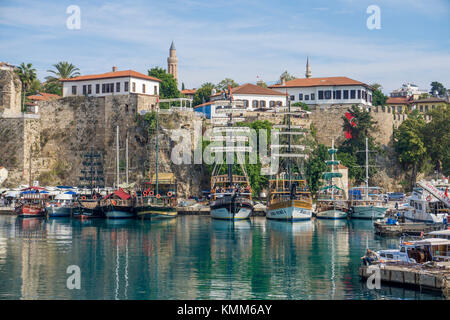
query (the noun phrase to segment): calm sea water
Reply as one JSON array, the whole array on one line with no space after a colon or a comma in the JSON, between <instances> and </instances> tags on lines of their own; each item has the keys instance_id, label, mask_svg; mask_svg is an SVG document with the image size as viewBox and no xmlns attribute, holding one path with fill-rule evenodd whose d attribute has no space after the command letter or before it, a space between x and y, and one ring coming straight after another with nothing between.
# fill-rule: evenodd
<instances>
[{"instance_id":1,"label":"calm sea water","mask_svg":"<svg viewBox=\"0 0 450 320\"><path fill-rule=\"evenodd\" d=\"M381 290L368 290L358 276L358 266L367 246L373 249L398 247L398 239L384 239L374 235L372 221L328 221L318 220L290 223L271 221L257 217L251 220L233 223L214 220L206 216L181 216L171 221L156 222L132 220L100 220L82 221L71 219L22 219L10 216L0 216L0 299L442 299L441 295L382 285ZM81 271L81 289L69 290L65 284L69 275L66 271L69 265L78 265Z\"/></svg>"}]
</instances>

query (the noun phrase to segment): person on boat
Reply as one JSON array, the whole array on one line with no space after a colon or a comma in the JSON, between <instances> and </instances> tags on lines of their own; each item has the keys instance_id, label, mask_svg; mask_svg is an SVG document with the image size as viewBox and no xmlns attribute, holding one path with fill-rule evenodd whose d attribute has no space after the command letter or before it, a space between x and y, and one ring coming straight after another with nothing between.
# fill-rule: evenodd
<instances>
[{"instance_id":1,"label":"person on boat","mask_svg":"<svg viewBox=\"0 0 450 320\"><path fill-rule=\"evenodd\" d=\"M373 251L367 248L366 255L360 258L363 260L364 265L368 266L369 265L373 262L377 260L378 260L378 255Z\"/></svg>"}]
</instances>

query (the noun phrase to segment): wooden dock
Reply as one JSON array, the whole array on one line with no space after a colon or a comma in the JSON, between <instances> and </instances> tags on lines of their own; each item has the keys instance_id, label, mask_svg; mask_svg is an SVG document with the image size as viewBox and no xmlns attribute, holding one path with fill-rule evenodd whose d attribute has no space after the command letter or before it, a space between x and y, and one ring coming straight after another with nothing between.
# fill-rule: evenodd
<instances>
[{"instance_id":1,"label":"wooden dock","mask_svg":"<svg viewBox=\"0 0 450 320\"><path fill-rule=\"evenodd\" d=\"M381 282L394 284L404 286L412 287L416 289L426 289L440 292L448 299L450 299L450 264L438 263L434 267L415 264L413 265L394 263L391 264L383 263L367 266L361 266L359 269L359 275L362 279L366 279L375 274L375 272L379 272Z\"/></svg>"},{"instance_id":2,"label":"wooden dock","mask_svg":"<svg viewBox=\"0 0 450 320\"><path fill-rule=\"evenodd\" d=\"M384 222L380 222L376 221L378 222L374 222L374 228L375 234L383 236L397 236L404 235L419 236L423 233L427 233L433 231L442 230L445 228L443 224L416 223L400 223L397 225L387 224Z\"/></svg>"},{"instance_id":3,"label":"wooden dock","mask_svg":"<svg viewBox=\"0 0 450 320\"><path fill-rule=\"evenodd\" d=\"M208 215L210 214L210 210L209 206L188 206L184 207L177 207L177 213L180 215Z\"/></svg>"}]
</instances>

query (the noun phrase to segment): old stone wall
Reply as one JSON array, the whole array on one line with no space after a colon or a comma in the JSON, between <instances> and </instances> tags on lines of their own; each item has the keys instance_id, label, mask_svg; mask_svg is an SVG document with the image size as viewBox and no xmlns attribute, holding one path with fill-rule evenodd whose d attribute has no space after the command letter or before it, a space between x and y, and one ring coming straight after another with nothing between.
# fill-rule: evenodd
<instances>
[{"instance_id":1,"label":"old stone wall","mask_svg":"<svg viewBox=\"0 0 450 320\"><path fill-rule=\"evenodd\" d=\"M21 110L21 82L18 76L14 72L7 70L0 70L0 116L16 116L20 114Z\"/></svg>"}]
</instances>

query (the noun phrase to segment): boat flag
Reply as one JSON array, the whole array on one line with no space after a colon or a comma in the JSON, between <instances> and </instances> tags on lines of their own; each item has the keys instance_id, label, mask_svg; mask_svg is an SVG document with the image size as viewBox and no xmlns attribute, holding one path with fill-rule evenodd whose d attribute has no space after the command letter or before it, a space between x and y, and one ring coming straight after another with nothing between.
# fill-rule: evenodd
<instances>
[{"instance_id":1,"label":"boat flag","mask_svg":"<svg viewBox=\"0 0 450 320\"><path fill-rule=\"evenodd\" d=\"M448 199L449 196L448 195L448 187L446 187L445 194L445 195Z\"/></svg>"},{"instance_id":2,"label":"boat flag","mask_svg":"<svg viewBox=\"0 0 450 320\"><path fill-rule=\"evenodd\" d=\"M351 126L354 127L356 126L356 123L353 121L354 117L351 113L347 111L345 114L345 117L348 119ZM345 130L345 139L351 139L352 137L351 131L349 127L348 129Z\"/></svg>"},{"instance_id":3,"label":"boat flag","mask_svg":"<svg viewBox=\"0 0 450 320\"><path fill-rule=\"evenodd\" d=\"M233 97L232 93L231 86L232 85L228 84L229 93L232 101L234 100Z\"/></svg>"}]
</instances>

